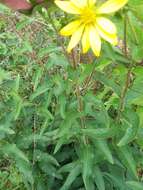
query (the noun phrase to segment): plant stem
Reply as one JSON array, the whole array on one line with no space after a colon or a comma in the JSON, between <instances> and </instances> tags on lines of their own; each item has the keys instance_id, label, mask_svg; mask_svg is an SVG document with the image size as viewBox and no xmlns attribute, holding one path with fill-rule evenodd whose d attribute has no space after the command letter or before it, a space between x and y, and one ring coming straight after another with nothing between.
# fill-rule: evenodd
<instances>
[{"instance_id":1,"label":"plant stem","mask_svg":"<svg viewBox=\"0 0 143 190\"><path fill-rule=\"evenodd\" d=\"M83 103L81 93L80 87L77 81L76 90L76 95L78 103L78 110L81 114L83 110L84 109L83 107ZM76 55L74 54L76 54L74 50L73 50L71 55L72 57L73 63L73 67L75 70L78 69L78 60L76 59ZM85 121L85 117L81 116L80 118L81 128L84 129L86 128ZM84 145L87 145L88 143L88 138L87 140L86 136L83 136L83 141Z\"/></svg>"},{"instance_id":2,"label":"plant stem","mask_svg":"<svg viewBox=\"0 0 143 190\"><path fill-rule=\"evenodd\" d=\"M131 74L132 68L130 67L127 73L126 77L125 86L123 88L121 95L121 99L119 107L119 111L120 113L125 110L124 109L125 98L126 94L130 85L131 79Z\"/></svg>"},{"instance_id":3,"label":"plant stem","mask_svg":"<svg viewBox=\"0 0 143 190\"><path fill-rule=\"evenodd\" d=\"M126 94L130 85L131 80L132 68L132 63L130 63L126 77L125 84L122 90L120 98L119 108L118 113L118 117L116 118L120 119L121 113L124 111L125 101ZM126 14L125 13L124 24L124 46L123 48L125 57L128 58L128 54L127 43L127 25L128 19Z\"/></svg>"},{"instance_id":4,"label":"plant stem","mask_svg":"<svg viewBox=\"0 0 143 190\"><path fill-rule=\"evenodd\" d=\"M89 86L91 80L95 71L95 69L96 65L94 64L93 68L90 74L85 82L84 87L83 85L83 89L86 93L86 91Z\"/></svg>"},{"instance_id":5,"label":"plant stem","mask_svg":"<svg viewBox=\"0 0 143 190\"><path fill-rule=\"evenodd\" d=\"M128 57L127 52L128 54L127 49L127 16L125 13L124 22L124 48L123 46L124 50L123 48L124 52L125 57Z\"/></svg>"},{"instance_id":6,"label":"plant stem","mask_svg":"<svg viewBox=\"0 0 143 190\"><path fill-rule=\"evenodd\" d=\"M80 87L78 83L77 82L76 90L76 94L78 102L78 111L81 112L83 111L83 104L81 96ZM72 56L73 64L73 68L76 70L78 67L77 68L78 64L77 59L75 57L75 52L76 51L72 50ZM85 129L83 119L81 119L81 123L83 129L84 127Z\"/></svg>"},{"instance_id":7,"label":"plant stem","mask_svg":"<svg viewBox=\"0 0 143 190\"><path fill-rule=\"evenodd\" d=\"M71 52L72 62L71 64L71 61L67 52L62 42L61 41L61 37L60 37L57 29L52 19L50 14L48 14L50 22L52 26L55 31L58 41L62 48L64 54L68 61L73 67L76 70L78 67L77 68L79 60L76 59L76 54L74 50ZM83 103L81 95L80 87L78 83L77 82L76 90L76 94L78 102L78 111L81 113L83 110ZM80 117L81 127L82 128L86 128L85 123L85 119L84 117ZM84 144L87 144L87 140L85 136L83 138Z\"/></svg>"},{"instance_id":8,"label":"plant stem","mask_svg":"<svg viewBox=\"0 0 143 190\"><path fill-rule=\"evenodd\" d=\"M36 143L35 135L36 131L36 118L34 114L33 119L33 156L32 160L33 158L32 163L32 167L34 170L35 161L35 157ZM34 182L32 185L32 190L34 190Z\"/></svg>"}]
</instances>

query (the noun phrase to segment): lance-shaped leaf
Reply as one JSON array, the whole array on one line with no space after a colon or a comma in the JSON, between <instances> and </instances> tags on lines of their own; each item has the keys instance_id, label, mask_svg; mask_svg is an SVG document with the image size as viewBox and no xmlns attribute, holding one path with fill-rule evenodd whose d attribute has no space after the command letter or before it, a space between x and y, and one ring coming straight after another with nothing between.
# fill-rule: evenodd
<instances>
[{"instance_id":1,"label":"lance-shaped leaf","mask_svg":"<svg viewBox=\"0 0 143 190\"><path fill-rule=\"evenodd\" d=\"M104 155L105 157L112 165L114 163L113 159L112 154L106 141L107 140L98 140L94 142L96 143L95 144L98 149L103 153L103 157Z\"/></svg>"},{"instance_id":2,"label":"lance-shaped leaf","mask_svg":"<svg viewBox=\"0 0 143 190\"><path fill-rule=\"evenodd\" d=\"M128 186L133 190L143 190L143 183L135 181L128 181L126 182L127 186Z\"/></svg>"},{"instance_id":3,"label":"lance-shaped leaf","mask_svg":"<svg viewBox=\"0 0 143 190\"><path fill-rule=\"evenodd\" d=\"M74 168L73 166L73 170L72 168L66 180L65 181L65 182L61 188L59 189L62 190L69 190L69 189L71 185L76 179L80 174L81 172L81 165L77 164Z\"/></svg>"},{"instance_id":4,"label":"lance-shaped leaf","mask_svg":"<svg viewBox=\"0 0 143 190\"><path fill-rule=\"evenodd\" d=\"M82 132L83 134L88 136L92 138L99 139L105 139L110 138L116 135L117 129L115 128L98 128L94 129L82 129Z\"/></svg>"},{"instance_id":5,"label":"lance-shaped leaf","mask_svg":"<svg viewBox=\"0 0 143 190\"><path fill-rule=\"evenodd\" d=\"M82 175L85 187L86 190L94 190L94 185L92 177L93 167L93 163L94 159L93 159L94 157L93 152L91 147L87 145L88 146L83 147L82 150L82 159L81 157L83 164L82 171Z\"/></svg>"},{"instance_id":6,"label":"lance-shaped leaf","mask_svg":"<svg viewBox=\"0 0 143 190\"><path fill-rule=\"evenodd\" d=\"M97 166L96 164L95 169L93 176L95 180L95 182L97 186L98 190L105 190L105 185L103 175L98 165Z\"/></svg>"},{"instance_id":7,"label":"lance-shaped leaf","mask_svg":"<svg viewBox=\"0 0 143 190\"><path fill-rule=\"evenodd\" d=\"M132 111L128 111L130 112L127 112L125 116L127 118L124 120L125 128L127 125L127 127L126 131L124 135L121 139L118 144L118 146L123 146L129 143L134 140L137 134L139 127L139 119L138 115L134 112Z\"/></svg>"},{"instance_id":8,"label":"lance-shaped leaf","mask_svg":"<svg viewBox=\"0 0 143 190\"><path fill-rule=\"evenodd\" d=\"M130 148L127 146L122 146L124 147L120 147L120 149L117 149L117 152L121 160L125 165L125 166L128 170L132 172L133 175L137 178L138 178L137 175L136 167L136 163L134 159L133 155Z\"/></svg>"}]
</instances>

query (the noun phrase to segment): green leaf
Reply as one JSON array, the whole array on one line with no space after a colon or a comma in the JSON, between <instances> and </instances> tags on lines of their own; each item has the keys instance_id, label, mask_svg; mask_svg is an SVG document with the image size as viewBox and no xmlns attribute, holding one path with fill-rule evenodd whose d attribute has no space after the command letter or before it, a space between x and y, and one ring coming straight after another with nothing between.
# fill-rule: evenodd
<instances>
[{"instance_id":1,"label":"green leaf","mask_svg":"<svg viewBox=\"0 0 143 190\"><path fill-rule=\"evenodd\" d=\"M57 54L54 52L55 53L51 53L49 54L48 65L49 67L56 66L62 66L66 67L68 64L67 59L61 54Z\"/></svg>"},{"instance_id":2,"label":"green leaf","mask_svg":"<svg viewBox=\"0 0 143 190\"><path fill-rule=\"evenodd\" d=\"M7 12L8 13L9 12L10 14L10 11L7 6L4 5L0 3L0 12L1 14L5 14Z\"/></svg>"},{"instance_id":3,"label":"green leaf","mask_svg":"<svg viewBox=\"0 0 143 190\"><path fill-rule=\"evenodd\" d=\"M82 175L85 186L85 189L88 190L94 190L94 185L91 175L92 177L93 167L93 160L94 154L93 156L92 148L89 146L84 146L86 147L82 147L82 159L81 157L83 164L82 171Z\"/></svg>"},{"instance_id":4,"label":"green leaf","mask_svg":"<svg viewBox=\"0 0 143 190\"><path fill-rule=\"evenodd\" d=\"M106 141L107 140L96 140L95 143L96 147L100 150L108 161L112 164L114 163L114 161L112 155L112 154Z\"/></svg>"},{"instance_id":5,"label":"green leaf","mask_svg":"<svg viewBox=\"0 0 143 190\"><path fill-rule=\"evenodd\" d=\"M113 183L115 187L117 187L121 190L128 190L128 189L124 181L124 180L121 179L116 177L116 176L111 175L113 174L107 173L105 171L104 175L110 178L109 182L110 180L110 183ZM111 182L111 181L112 181L113 182Z\"/></svg>"},{"instance_id":6,"label":"green leaf","mask_svg":"<svg viewBox=\"0 0 143 190\"><path fill-rule=\"evenodd\" d=\"M17 144L8 144L8 143L5 145L3 145L2 150L4 153L10 156L11 156L17 160L21 159L22 160L27 161L25 162L29 162L28 158L27 158L23 152L15 145Z\"/></svg>"},{"instance_id":7,"label":"green leaf","mask_svg":"<svg viewBox=\"0 0 143 190\"><path fill-rule=\"evenodd\" d=\"M120 147L118 150L117 148L117 152L122 162L125 164L126 168L130 170L136 179L138 178L137 176L136 163L134 159L133 155L130 148L127 146L122 146L124 147Z\"/></svg>"},{"instance_id":8,"label":"green leaf","mask_svg":"<svg viewBox=\"0 0 143 190\"><path fill-rule=\"evenodd\" d=\"M111 79L109 80L105 73L103 72L96 71L96 72L95 76L94 76L96 80L98 80L105 85L105 86L110 87L111 91L112 89L114 93L115 92L119 97L120 95L120 90L121 90L119 86Z\"/></svg>"},{"instance_id":9,"label":"green leaf","mask_svg":"<svg viewBox=\"0 0 143 190\"><path fill-rule=\"evenodd\" d=\"M19 93L18 92L20 85L20 75L18 74L15 80L15 84L13 88L13 90L15 93Z\"/></svg>"},{"instance_id":10,"label":"green leaf","mask_svg":"<svg viewBox=\"0 0 143 190\"><path fill-rule=\"evenodd\" d=\"M133 190L142 190L143 188L143 183L134 181L128 181L126 182L127 186L128 186Z\"/></svg>"},{"instance_id":11,"label":"green leaf","mask_svg":"<svg viewBox=\"0 0 143 190\"><path fill-rule=\"evenodd\" d=\"M15 102L15 107L14 116L14 120L17 120L20 114L21 110L23 106L23 99L22 101L21 97L17 97L17 100Z\"/></svg>"},{"instance_id":12,"label":"green leaf","mask_svg":"<svg viewBox=\"0 0 143 190\"><path fill-rule=\"evenodd\" d=\"M31 18L29 20L26 16L26 18L16 24L16 28L19 30L21 30L27 26L25 25L30 25L33 21L35 19Z\"/></svg>"},{"instance_id":13,"label":"green leaf","mask_svg":"<svg viewBox=\"0 0 143 190\"><path fill-rule=\"evenodd\" d=\"M139 118L137 114L138 113L136 113L131 110L127 110L126 114L125 112L124 128L126 124L127 126L127 128L125 134L121 139L118 144L118 146L123 146L133 141L135 138L137 134L139 127Z\"/></svg>"},{"instance_id":14,"label":"green leaf","mask_svg":"<svg viewBox=\"0 0 143 190\"><path fill-rule=\"evenodd\" d=\"M79 165L77 165L73 168L71 170L66 180L65 181L65 182L61 188L59 189L62 190L69 190L69 189L72 184L80 174L81 172L81 165L77 164Z\"/></svg>"},{"instance_id":15,"label":"green leaf","mask_svg":"<svg viewBox=\"0 0 143 190\"><path fill-rule=\"evenodd\" d=\"M0 139L2 139L7 135L12 135L16 133L11 129L5 126L0 125Z\"/></svg>"},{"instance_id":16,"label":"green leaf","mask_svg":"<svg viewBox=\"0 0 143 190\"><path fill-rule=\"evenodd\" d=\"M75 123L77 118L79 117L80 113L79 113L72 111L68 111L70 112L66 113L66 116L64 121L62 121L59 127L60 130L59 131L58 135L59 139L56 145L54 152L55 153L60 149L63 144L68 143L70 138L78 133L80 129L78 127L80 126L76 126L73 130L72 125L76 124Z\"/></svg>"},{"instance_id":17,"label":"green leaf","mask_svg":"<svg viewBox=\"0 0 143 190\"><path fill-rule=\"evenodd\" d=\"M66 107L66 97L64 96L60 96L59 101L60 109L60 113L62 118L65 119L66 113L65 115L66 109L65 111Z\"/></svg>"},{"instance_id":18,"label":"green leaf","mask_svg":"<svg viewBox=\"0 0 143 190\"><path fill-rule=\"evenodd\" d=\"M54 154L56 154L62 146L63 145L67 143L68 143L68 142L67 138L63 136L63 137L60 138L57 143L54 150Z\"/></svg>"},{"instance_id":19,"label":"green leaf","mask_svg":"<svg viewBox=\"0 0 143 190\"><path fill-rule=\"evenodd\" d=\"M10 79L10 74L6 71L0 68L0 84L5 80Z\"/></svg>"},{"instance_id":20,"label":"green leaf","mask_svg":"<svg viewBox=\"0 0 143 190\"><path fill-rule=\"evenodd\" d=\"M70 174L70 171L78 165L80 165L80 162L79 161L75 161L75 162L70 163L62 166L59 170L58 172L60 173L64 173L69 172Z\"/></svg>"},{"instance_id":21,"label":"green leaf","mask_svg":"<svg viewBox=\"0 0 143 190\"><path fill-rule=\"evenodd\" d=\"M29 161L25 154L15 145L17 144L10 144L6 143L8 144L3 145L1 149L4 155L8 155L9 157L14 159L17 167L21 173L22 173L24 178L29 182L32 184L33 184L33 182L32 169Z\"/></svg>"},{"instance_id":22,"label":"green leaf","mask_svg":"<svg viewBox=\"0 0 143 190\"><path fill-rule=\"evenodd\" d=\"M38 57L43 58L41 57L47 56L51 53L53 52L57 52L61 49L60 48L54 45L51 45L49 46L45 48L45 47L40 49L39 54L38 52Z\"/></svg>"},{"instance_id":23,"label":"green leaf","mask_svg":"<svg viewBox=\"0 0 143 190\"><path fill-rule=\"evenodd\" d=\"M95 167L95 169L94 174L93 174L95 182L97 186L98 190L105 190L105 185L103 175L99 167L98 166L97 164Z\"/></svg>"},{"instance_id":24,"label":"green leaf","mask_svg":"<svg viewBox=\"0 0 143 190\"><path fill-rule=\"evenodd\" d=\"M43 74L43 68L42 67L38 67L37 69L36 67L36 71L33 78L33 82L34 88L33 86L34 92L36 90L40 82L41 78Z\"/></svg>"},{"instance_id":25,"label":"green leaf","mask_svg":"<svg viewBox=\"0 0 143 190\"><path fill-rule=\"evenodd\" d=\"M34 155L35 156L35 160L39 161L40 162L46 162L47 164L50 163L56 166L59 166L59 164L55 158L49 154L41 151L37 149L36 148Z\"/></svg>"},{"instance_id":26,"label":"green leaf","mask_svg":"<svg viewBox=\"0 0 143 190\"><path fill-rule=\"evenodd\" d=\"M115 136L116 132L116 128L99 128L95 129L83 129L81 130L83 134L88 136L94 139L105 139L110 138L114 136Z\"/></svg>"},{"instance_id":27,"label":"green leaf","mask_svg":"<svg viewBox=\"0 0 143 190\"><path fill-rule=\"evenodd\" d=\"M25 181L26 179L26 182L30 182L31 185L33 185L34 181L32 173L32 169L31 165L23 160L19 159L20 160L16 160L16 165L19 170L21 173L24 179L22 180Z\"/></svg>"},{"instance_id":28,"label":"green leaf","mask_svg":"<svg viewBox=\"0 0 143 190\"><path fill-rule=\"evenodd\" d=\"M31 100L33 100L42 94L43 94L49 90L49 86L45 85L41 86L35 90L35 91L30 97Z\"/></svg>"}]
</instances>

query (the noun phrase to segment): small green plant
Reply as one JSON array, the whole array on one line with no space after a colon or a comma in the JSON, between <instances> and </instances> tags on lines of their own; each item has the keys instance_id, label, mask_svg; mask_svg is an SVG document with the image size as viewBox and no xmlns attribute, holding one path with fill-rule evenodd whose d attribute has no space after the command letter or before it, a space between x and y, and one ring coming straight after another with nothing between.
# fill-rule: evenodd
<instances>
[{"instance_id":1,"label":"small green plant","mask_svg":"<svg viewBox=\"0 0 143 190\"><path fill-rule=\"evenodd\" d=\"M59 34L60 29L72 20L71 15L64 13L50 1L48 10L41 6L37 7L32 17L12 13L7 9L0 6L0 58L1 62L0 73L0 190L143 190L143 139L143 96L142 92L143 78L143 55L142 51L143 43L143 34L142 30L143 20L143 4L142 0L129 0L126 6L111 18L117 26L118 36L118 43L116 47L111 46L108 42L103 41L102 46L101 54L98 58L90 51L86 54L82 53L80 44L69 53L65 50L68 43L67 38L63 38Z\"/></svg>"}]
</instances>

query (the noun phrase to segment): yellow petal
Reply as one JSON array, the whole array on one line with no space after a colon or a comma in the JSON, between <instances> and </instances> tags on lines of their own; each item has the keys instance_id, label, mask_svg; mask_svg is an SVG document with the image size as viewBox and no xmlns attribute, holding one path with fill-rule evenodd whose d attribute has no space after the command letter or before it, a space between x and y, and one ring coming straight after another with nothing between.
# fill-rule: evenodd
<instances>
[{"instance_id":1,"label":"yellow petal","mask_svg":"<svg viewBox=\"0 0 143 190\"><path fill-rule=\"evenodd\" d=\"M104 30L103 30L97 25L96 24L96 29L101 38L102 38L106 41L107 41L113 45L117 45L118 41L117 39L117 35L116 34L112 34L108 33Z\"/></svg>"},{"instance_id":2,"label":"yellow petal","mask_svg":"<svg viewBox=\"0 0 143 190\"><path fill-rule=\"evenodd\" d=\"M104 31L105 31L110 34L116 34L117 33L116 26L113 24L115 23L113 23L108 19L104 17L97 17L96 20L97 25Z\"/></svg>"},{"instance_id":3,"label":"yellow petal","mask_svg":"<svg viewBox=\"0 0 143 190\"><path fill-rule=\"evenodd\" d=\"M90 25L90 30L89 34L90 44L92 49L94 53L97 57L100 55L101 47L101 41L100 37L97 32L96 28L92 25L91 27Z\"/></svg>"},{"instance_id":4,"label":"yellow petal","mask_svg":"<svg viewBox=\"0 0 143 190\"><path fill-rule=\"evenodd\" d=\"M64 36L69 36L73 34L77 29L79 27L81 23L81 21L80 20L76 20L71 22L63 28L61 29L60 34Z\"/></svg>"},{"instance_id":5,"label":"yellow petal","mask_svg":"<svg viewBox=\"0 0 143 190\"><path fill-rule=\"evenodd\" d=\"M83 8L88 5L87 4L88 2L87 1L89 0L69 0L77 7Z\"/></svg>"},{"instance_id":6,"label":"yellow petal","mask_svg":"<svg viewBox=\"0 0 143 190\"><path fill-rule=\"evenodd\" d=\"M96 0L88 0L88 2L89 6L93 6L96 2Z\"/></svg>"},{"instance_id":7,"label":"yellow petal","mask_svg":"<svg viewBox=\"0 0 143 190\"><path fill-rule=\"evenodd\" d=\"M71 51L79 42L82 36L82 35L85 25L81 25L73 34L69 43L67 50L68 52L72 52Z\"/></svg>"},{"instance_id":8,"label":"yellow petal","mask_svg":"<svg viewBox=\"0 0 143 190\"><path fill-rule=\"evenodd\" d=\"M68 13L75 14L80 14L80 9L73 4L72 2L68 1L66 1L56 0L55 3L59 8Z\"/></svg>"},{"instance_id":9,"label":"yellow petal","mask_svg":"<svg viewBox=\"0 0 143 190\"><path fill-rule=\"evenodd\" d=\"M109 0L104 3L98 8L97 9L97 13L100 14L105 14L112 13L122 8L128 1L129 0Z\"/></svg>"},{"instance_id":10,"label":"yellow petal","mask_svg":"<svg viewBox=\"0 0 143 190\"><path fill-rule=\"evenodd\" d=\"M86 26L83 34L82 41L82 45L83 53L87 53L88 49L89 51L90 46L89 33L89 26Z\"/></svg>"}]
</instances>

